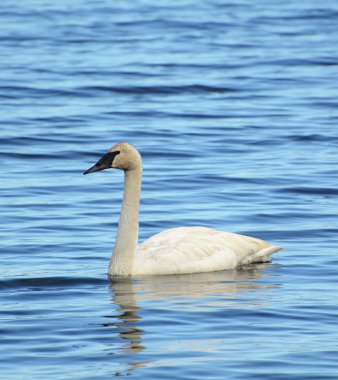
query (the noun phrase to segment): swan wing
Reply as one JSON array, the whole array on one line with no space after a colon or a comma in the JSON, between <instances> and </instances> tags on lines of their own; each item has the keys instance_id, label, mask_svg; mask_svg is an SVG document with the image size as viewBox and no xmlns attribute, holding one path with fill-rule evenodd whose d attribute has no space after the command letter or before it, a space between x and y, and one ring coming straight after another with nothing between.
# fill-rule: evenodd
<instances>
[{"instance_id":1,"label":"swan wing","mask_svg":"<svg viewBox=\"0 0 338 380\"><path fill-rule=\"evenodd\" d=\"M271 246L268 242L248 236L225 232L203 227L181 227L167 230L153 236L142 243L137 248L134 263L133 275L155 275L192 273L216 271L228 269L233 269L239 266L256 262L270 261L267 257L283 248Z\"/></svg>"}]
</instances>

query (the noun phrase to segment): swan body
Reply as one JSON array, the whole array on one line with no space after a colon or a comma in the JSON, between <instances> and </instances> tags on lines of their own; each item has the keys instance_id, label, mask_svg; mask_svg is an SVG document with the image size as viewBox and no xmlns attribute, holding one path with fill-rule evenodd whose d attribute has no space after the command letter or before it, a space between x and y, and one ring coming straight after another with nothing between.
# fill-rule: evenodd
<instances>
[{"instance_id":1,"label":"swan body","mask_svg":"<svg viewBox=\"0 0 338 380\"><path fill-rule=\"evenodd\" d=\"M264 262L269 261L268 256L280 249L280 247L272 247L266 242L262 240L238 234L220 231L214 229L203 227L181 227L167 230L153 236L139 245L136 250L133 273L134 275L157 274L162 274L160 275L208 272L231 269L254 262Z\"/></svg>"},{"instance_id":2,"label":"swan body","mask_svg":"<svg viewBox=\"0 0 338 380\"><path fill-rule=\"evenodd\" d=\"M83 174L87 174L104 169L113 168L124 170L124 193L116 242L109 268L109 276L114 277L118 276L161 275L210 272L237 268L246 264L270 261L270 255L283 249L279 246L273 246L263 240L243 235L220 231L204 227L182 227L170 229L156 234L138 245L139 211L142 174L142 159L135 147L128 143L123 142L114 146L93 166Z\"/></svg>"}]
</instances>

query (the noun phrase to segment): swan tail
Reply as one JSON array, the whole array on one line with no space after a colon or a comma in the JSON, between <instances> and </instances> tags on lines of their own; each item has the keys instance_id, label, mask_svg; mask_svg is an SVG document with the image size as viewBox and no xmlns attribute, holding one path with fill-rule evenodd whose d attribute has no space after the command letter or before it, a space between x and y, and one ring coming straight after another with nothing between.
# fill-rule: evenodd
<instances>
[{"instance_id":1,"label":"swan tail","mask_svg":"<svg viewBox=\"0 0 338 380\"><path fill-rule=\"evenodd\" d=\"M258 262L256 263L263 262L271 262L271 260L270 256L275 253L283 249L283 247L279 246L270 246L268 247L263 249L255 254L253 262Z\"/></svg>"},{"instance_id":2,"label":"swan tail","mask_svg":"<svg viewBox=\"0 0 338 380\"><path fill-rule=\"evenodd\" d=\"M275 253L283 249L283 247L279 246L269 246L265 248L264 248L258 252L245 258L240 265L244 265L252 263L264 263L271 262L271 260L270 256Z\"/></svg>"}]
</instances>

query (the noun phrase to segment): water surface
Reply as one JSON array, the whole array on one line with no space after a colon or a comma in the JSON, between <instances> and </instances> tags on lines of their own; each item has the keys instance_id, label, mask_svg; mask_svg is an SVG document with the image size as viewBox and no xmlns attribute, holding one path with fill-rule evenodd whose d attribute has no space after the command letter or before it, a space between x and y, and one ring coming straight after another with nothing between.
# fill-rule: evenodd
<instances>
[{"instance_id":1,"label":"water surface","mask_svg":"<svg viewBox=\"0 0 338 380\"><path fill-rule=\"evenodd\" d=\"M319 2L223 1L137 2L28 0L19 4L4 0L0 6L0 91L2 228L0 377L4 379L108 379L118 375L138 379L337 379L338 234L337 225L338 60L336 52L338 4L334 1ZM284 246L284 251L276 254L272 264L255 265L232 271L180 276L148 277L112 283L105 276L116 233L123 181L122 172L104 172L85 177L81 174L111 146L120 140L134 143L143 154L144 176L141 209L140 241L170 227L200 225L256 236Z\"/></svg>"}]
</instances>

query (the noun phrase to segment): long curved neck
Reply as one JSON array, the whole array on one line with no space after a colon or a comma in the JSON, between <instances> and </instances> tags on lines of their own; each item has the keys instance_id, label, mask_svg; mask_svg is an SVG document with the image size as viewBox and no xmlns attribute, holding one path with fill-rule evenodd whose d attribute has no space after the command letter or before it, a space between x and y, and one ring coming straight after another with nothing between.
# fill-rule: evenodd
<instances>
[{"instance_id":1,"label":"long curved neck","mask_svg":"<svg viewBox=\"0 0 338 380\"><path fill-rule=\"evenodd\" d=\"M139 226L139 213L142 173L142 163L132 170L126 170L124 176L124 191L120 217L116 242L114 251L110 262L109 271L109 276L128 276L132 275L134 258L134 254L137 246Z\"/></svg>"}]
</instances>

